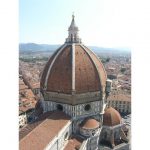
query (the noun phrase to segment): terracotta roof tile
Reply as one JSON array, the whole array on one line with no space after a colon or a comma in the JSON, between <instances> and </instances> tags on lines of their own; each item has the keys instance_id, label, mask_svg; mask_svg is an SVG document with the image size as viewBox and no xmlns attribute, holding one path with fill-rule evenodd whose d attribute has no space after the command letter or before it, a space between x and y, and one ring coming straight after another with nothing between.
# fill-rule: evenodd
<instances>
[{"instance_id":1,"label":"terracotta roof tile","mask_svg":"<svg viewBox=\"0 0 150 150\"><path fill-rule=\"evenodd\" d=\"M118 125L121 123L121 117L118 111L111 107L108 108L107 107L103 116L103 125L109 126L113 126Z\"/></svg>"},{"instance_id":2,"label":"terracotta roof tile","mask_svg":"<svg viewBox=\"0 0 150 150\"><path fill-rule=\"evenodd\" d=\"M126 101L130 102L131 100L131 95L123 94L116 94L108 96L107 100L112 101Z\"/></svg>"},{"instance_id":3,"label":"terracotta roof tile","mask_svg":"<svg viewBox=\"0 0 150 150\"><path fill-rule=\"evenodd\" d=\"M40 83L38 82L39 83L34 83L31 85L32 89L39 88L40 88Z\"/></svg>"},{"instance_id":4,"label":"terracotta roof tile","mask_svg":"<svg viewBox=\"0 0 150 150\"><path fill-rule=\"evenodd\" d=\"M48 79L48 83L47 90L49 91L56 92L67 93L71 93L72 85L72 72L71 68L72 64L71 59L71 45L67 46L66 46L64 50L58 55L57 59L54 63L51 69L51 71Z\"/></svg>"},{"instance_id":5,"label":"terracotta roof tile","mask_svg":"<svg viewBox=\"0 0 150 150\"><path fill-rule=\"evenodd\" d=\"M75 48L75 88L77 93L82 93L87 92L98 91L102 88L101 87L98 74L94 64L93 63L93 62L87 53L80 45L76 45Z\"/></svg>"},{"instance_id":6,"label":"terracotta roof tile","mask_svg":"<svg viewBox=\"0 0 150 150\"><path fill-rule=\"evenodd\" d=\"M19 90L23 90L28 89L28 88L29 87L24 84L20 84L19 86Z\"/></svg>"},{"instance_id":7,"label":"terracotta roof tile","mask_svg":"<svg viewBox=\"0 0 150 150\"><path fill-rule=\"evenodd\" d=\"M61 48L61 47L57 49L54 53L49 59L44 68L42 72L42 75L40 85L42 87L44 87L44 83L45 83L46 76L48 72L49 67L52 61L57 54Z\"/></svg>"},{"instance_id":8,"label":"terracotta roof tile","mask_svg":"<svg viewBox=\"0 0 150 150\"><path fill-rule=\"evenodd\" d=\"M99 125L100 125L98 121L94 119L85 119L81 124L81 126L82 128L91 129L99 127Z\"/></svg>"},{"instance_id":9,"label":"terracotta roof tile","mask_svg":"<svg viewBox=\"0 0 150 150\"><path fill-rule=\"evenodd\" d=\"M86 46L86 50L90 53L91 59L92 57L93 63L94 61L98 69L98 73L100 78L101 86L105 86L106 85L107 75L103 64L99 58L92 52L94 51L92 51L88 48Z\"/></svg>"},{"instance_id":10,"label":"terracotta roof tile","mask_svg":"<svg viewBox=\"0 0 150 150\"><path fill-rule=\"evenodd\" d=\"M75 60L74 64L75 68L75 92L78 93L82 93L100 91L105 89L106 79L107 78L105 70L103 65L97 56L91 51L86 47L82 45L76 45L76 43L74 47L75 49ZM73 54L72 45L66 45L64 48L56 58L56 59L52 65L50 73L48 76L47 87L47 91L54 92L64 93L67 94L71 94L73 89L72 88L72 71L73 67L72 62L73 57L72 56ZM50 59L46 65L41 79L41 87L44 88L44 84L48 71L49 67L51 66L52 60L53 60L60 49L59 48L56 52Z\"/></svg>"},{"instance_id":11,"label":"terracotta roof tile","mask_svg":"<svg viewBox=\"0 0 150 150\"><path fill-rule=\"evenodd\" d=\"M20 140L19 145L19 149L22 150L43 150L47 145L59 132L68 122L71 119L67 115L62 112L61 112L56 111L51 114L30 132Z\"/></svg>"},{"instance_id":12,"label":"terracotta roof tile","mask_svg":"<svg viewBox=\"0 0 150 150\"><path fill-rule=\"evenodd\" d=\"M35 128L40 124L49 116L54 112L47 112L43 114L34 122L29 124L23 128L21 128L21 130L19 132L19 140L20 140L26 136L28 134Z\"/></svg>"},{"instance_id":13,"label":"terracotta roof tile","mask_svg":"<svg viewBox=\"0 0 150 150\"><path fill-rule=\"evenodd\" d=\"M84 140L78 137L74 136L72 137L71 137L69 141L68 142L68 143L64 149L65 150L79 150L80 147L83 141Z\"/></svg>"}]
</instances>

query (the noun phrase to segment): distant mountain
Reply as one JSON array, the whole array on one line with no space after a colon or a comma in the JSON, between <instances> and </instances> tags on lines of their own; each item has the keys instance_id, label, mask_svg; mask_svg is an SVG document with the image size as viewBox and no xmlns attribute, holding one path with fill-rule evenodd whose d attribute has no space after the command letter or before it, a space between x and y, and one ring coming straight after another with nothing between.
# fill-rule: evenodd
<instances>
[{"instance_id":1,"label":"distant mountain","mask_svg":"<svg viewBox=\"0 0 150 150\"><path fill-rule=\"evenodd\" d=\"M19 51L22 52L26 51L27 52L31 52L46 51L52 51L52 52L57 49L57 48L61 46L62 45L54 45L44 44L28 43L20 43L19 46ZM94 46L88 46L89 48L93 50L93 51L97 53L100 52L113 52L111 51L116 52L130 52L130 49L126 48L106 48Z\"/></svg>"},{"instance_id":2,"label":"distant mountain","mask_svg":"<svg viewBox=\"0 0 150 150\"><path fill-rule=\"evenodd\" d=\"M130 52L132 51L128 48L123 48L125 47L121 48L122 47L118 48L108 48L93 46L87 46L95 52L113 52L111 51L116 52Z\"/></svg>"},{"instance_id":3,"label":"distant mountain","mask_svg":"<svg viewBox=\"0 0 150 150\"><path fill-rule=\"evenodd\" d=\"M28 43L23 43L19 44L19 51L29 51L27 52L31 51L33 52L36 51L53 51L57 49L60 45L54 45L42 44Z\"/></svg>"}]
</instances>

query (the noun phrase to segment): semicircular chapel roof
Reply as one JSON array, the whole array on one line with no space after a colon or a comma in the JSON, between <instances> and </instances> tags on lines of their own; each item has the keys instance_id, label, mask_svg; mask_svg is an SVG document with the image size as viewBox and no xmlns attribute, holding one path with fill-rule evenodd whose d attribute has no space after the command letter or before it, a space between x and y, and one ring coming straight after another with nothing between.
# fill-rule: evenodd
<instances>
[{"instance_id":1,"label":"semicircular chapel roof","mask_svg":"<svg viewBox=\"0 0 150 150\"><path fill-rule=\"evenodd\" d=\"M111 107L110 107L108 108L107 108L103 116L103 125L109 126L113 126L118 125L121 123L121 117L118 111Z\"/></svg>"},{"instance_id":2,"label":"semicircular chapel roof","mask_svg":"<svg viewBox=\"0 0 150 150\"><path fill-rule=\"evenodd\" d=\"M85 119L81 124L81 127L85 129L91 129L98 128L100 124L97 120L91 118L87 118L89 119Z\"/></svg>"}]
</instances>

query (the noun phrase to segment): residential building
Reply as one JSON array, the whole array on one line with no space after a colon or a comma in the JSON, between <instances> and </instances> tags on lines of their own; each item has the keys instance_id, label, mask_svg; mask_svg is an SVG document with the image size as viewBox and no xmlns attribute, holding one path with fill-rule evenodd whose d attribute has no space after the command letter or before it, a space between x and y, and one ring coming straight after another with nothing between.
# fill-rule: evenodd
<instances>
[{"instance_id":1,"label":"residential building","mask_svg":"<svg viewBox=\"0 0 150 150\"><path fill-rule=\"evenodd\" d=\"M27 123L27 118L26 113L20 113L19 116L19 128L20 128L26 125Z\"/></svg>"},{"instance_id":2,"label":"residential building","mask_svg":"<svg viewBox=\"0 0 150 150\"><path fill-rule=\"evenodd\" d=\"M123 94L112 94L114 95L109 95L106 101L107 105L108 106L109 106L113 107L117 110L122 114L127 114L131 113L131 95Z\"/></svg>"}]
</instances>

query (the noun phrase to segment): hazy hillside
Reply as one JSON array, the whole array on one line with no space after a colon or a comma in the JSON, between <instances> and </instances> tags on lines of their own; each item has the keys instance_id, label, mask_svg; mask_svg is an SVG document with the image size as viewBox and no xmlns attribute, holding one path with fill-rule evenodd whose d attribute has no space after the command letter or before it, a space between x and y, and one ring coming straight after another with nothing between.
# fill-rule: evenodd
<instances>
[{"instance_id":1,"label":"hazy hillside","mask_svg":"<svg viewBox=\"0 0 150 150\"><path fill-rule=\"evenodd\" d=\"M23 43L19 44L19 51L52 51L57 49L60 45L54 45L42 44L28 43L24 43L22 44Z\"/></svg>"},{"instance_id":2,"label":"hazy hillside","mask_svg":"<svg viewBox=\"0 0 150 150\"><path fill-rule=\"evenodd\" d=\"M32 52L47 51L53 51L55 50L60 46L62 45L54 45L44 44L28 43L20 43L19 46L19 51L22 52L26 51L27 52ZM100 52L113 52L111 51L116 52L122 52L120 51L125 52L130 52L130 49L124 48L107 48L92 46L88 46L89 48L93 50L93 51L97 53Z\"/></svg>"}]
</instances>

